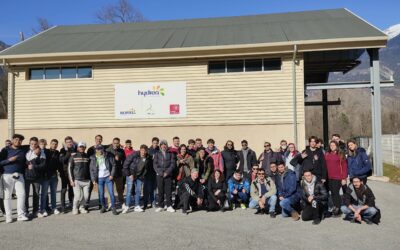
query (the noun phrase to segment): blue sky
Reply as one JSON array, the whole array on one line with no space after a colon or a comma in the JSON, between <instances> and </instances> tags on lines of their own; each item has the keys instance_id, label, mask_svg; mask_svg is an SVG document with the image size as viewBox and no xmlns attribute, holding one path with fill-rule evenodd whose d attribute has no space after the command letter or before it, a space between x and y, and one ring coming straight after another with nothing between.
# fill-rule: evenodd
<instances>
[{"instance_id":1,"label":"blue sky","mask_svg":"<svg viewBox=\"0 0 400 250\"><path fill-rule=\"evenodd\" d=\"M140 9L146 18L150 20L165 20L198 18L261 14L323 9L341 8L346 7L379 28L384 29L392 25L400 23L400 0L299 0L131 0L131 2L136 8ZM114 3L118 0L16 0L6 1L2 0L0 4L0 40L9 44L13 44L19 41L19 32L24 31L26 38L32 34L32 27L36 27L36 21L37 17L42 17L46 18L54 25L66 25L96 23L95 12L101 7L108 4Z\"/></svg>"}]
</instances>

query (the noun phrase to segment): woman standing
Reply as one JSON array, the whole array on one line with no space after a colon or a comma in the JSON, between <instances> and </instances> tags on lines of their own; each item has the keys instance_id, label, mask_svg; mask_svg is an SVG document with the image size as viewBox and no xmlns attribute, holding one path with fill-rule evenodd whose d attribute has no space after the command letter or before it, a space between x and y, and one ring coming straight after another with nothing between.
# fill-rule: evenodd
<instances>
[{"instance_id":1,"label":"woman standing","mask_svg":"<svg viewBox=\"0 0 400 250\"><path fill-rule=\"evenodd\" d=\"M347 144L348 148L348 157L347 159L348 169L350 180L354 177L359 177L361 181L362 179L364 186L367 182L367 177L371 175L372 173L372 168L371 163L368 157L364 148L358 147L358 146L355 140L349 140Z\"/></svg>"},{"instance_id":2,"label":"woman standing","mask_svg":"<svg viewBox=\"0 0 400 250\"><path fill-rule=\"evenodd\" d=\"M224 176L221 171L217 170L215 170L212 175L210 180L208 184L208 189L209 197L208 201L209 203L208 210L211 211L215 211L219 210L223 212L224 212L224 204L226 199L226 195L227 187Z\"/></svg>"},{"instance_id":3,"label":"woman standing","mask_svg":"<svg viewBox=\"0 0 400 250\"><path fill-rule=\"evenodd\" d=\"M295 172L296 174L297 179L300 180L301 178L302 173L300 173L300 164L298 164L292 165L291 162L294 158L300 154L297 150L294 143L289 143L288 145L288 149L284 154L284 161L287 168Z\"/></svg>"},{"instance_id":4,"label":"woman standing","mask_svg":"<svg viewBox=\"0 0 400 250\"><path fill-rule=\"evenodd\" d=\"M201 184L206 186L208 181L209 177L213 171L214 167L214 163L212 158L210 156L206 156L205 151L204 149L200 149L198 152L198 156L195 160L195 169L196 167L199 171L199 175L200 181Z\"/></svg>"},{"instance_id":5,"label":"woman standing","mask_svg":"<svg viewBox=\"0 0 400 250\"><path fill-rule=\"evenodd\" d=\"M237 153L234 148L234 144L233 141L229 140L228 140L225 145L224 150L221 152L224 164L224 172L227 179L229 179L233 174L237 168L237 163L239 162L239 158Z\"/></svg>"},{"instance_id":6,"label":"woman standing","mask_svg":"<svg viewBox=\"0 0 400 250\"><path fill-rule=\"evenodd\" d=\"M328 178L328 187L331 194L332 199L334 207L332 212L334 216L340 216L340 208L342 202L340 194L340 189L347 184L347 163L344 152L340 150L338 143L335 141L330 141L329 148L325 155L325 161L327 166Z\"/></svg>"},{"instance_id":7,"label":"woman standing","mask_svg":"<svg viewBox=\"0 0 400 250\"><path fill-rule=\"evenodd\" d=\"M191 171L194 167L194 160L191 155L187 152L187 148L185 144L181 144L178 150L177 161L178 172L179 171L177 178L178 183L186 177L190 176Z\"/></svg>"}]
</instances>

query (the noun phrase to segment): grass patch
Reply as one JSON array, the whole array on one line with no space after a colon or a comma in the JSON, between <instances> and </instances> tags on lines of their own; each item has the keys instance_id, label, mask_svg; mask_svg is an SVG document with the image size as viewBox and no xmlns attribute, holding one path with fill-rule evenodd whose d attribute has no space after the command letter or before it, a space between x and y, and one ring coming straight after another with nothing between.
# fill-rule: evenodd
<instances>
[{"instance_id":1,"label":"grass patch","mask_svg":"<svg viewBox=\"0 0 400 250\"><path fill-rule=\"evenodd\" d=\"M390 181L390 182L398 184L400 184L400 168L398 168L389 164L384 164L383 169L383 175L389 177Z\"/></svg>"}]
</instances>

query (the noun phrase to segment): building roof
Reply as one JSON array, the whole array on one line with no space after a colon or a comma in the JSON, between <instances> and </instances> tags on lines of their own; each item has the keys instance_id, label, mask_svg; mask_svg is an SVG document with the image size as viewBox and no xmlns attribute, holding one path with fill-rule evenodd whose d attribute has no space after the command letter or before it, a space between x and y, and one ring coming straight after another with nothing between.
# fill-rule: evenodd
<instances>
[{"instance_id":1,"label":"building roof","mask_svg":"<svg viewBox=\"0 0 400 250\"><path fill-rule=\"evenodd\" d=\"M97 25L57 26L1 52L0 58L10 58L25 55L38 56L42 54L73 53L101 52L176 49L183 49L225 46L233 46L307 41L344 39L350 41L354 39L364 39L387 40L386 34L346 9L334 9L332 10L324 10L262 15L183 20Z\"/></svg>"}]
</instances>

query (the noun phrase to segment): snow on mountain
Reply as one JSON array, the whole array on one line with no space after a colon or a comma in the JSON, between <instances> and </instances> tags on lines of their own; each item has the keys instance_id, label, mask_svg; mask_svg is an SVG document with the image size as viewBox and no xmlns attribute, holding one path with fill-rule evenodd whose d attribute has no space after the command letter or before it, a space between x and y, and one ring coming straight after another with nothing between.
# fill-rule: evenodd
<instances>
[{"instance_id":1,"label":"snow on mountain","mask_svg":"<svg viewBox=\"0 0 400 250\"><path fill-rule=\"evenodd\" d=\"M398 36L399 34L400 36L400 24L395 24L397 25L394 25L390 27L385 30L384 29L384 33L388 35L388 38L389 40Z\"/></svg>"}]
</instances>

